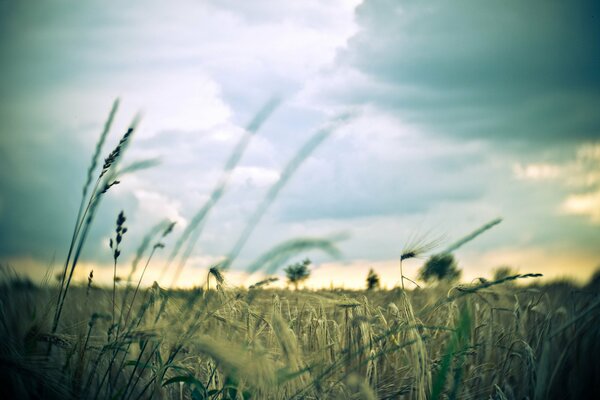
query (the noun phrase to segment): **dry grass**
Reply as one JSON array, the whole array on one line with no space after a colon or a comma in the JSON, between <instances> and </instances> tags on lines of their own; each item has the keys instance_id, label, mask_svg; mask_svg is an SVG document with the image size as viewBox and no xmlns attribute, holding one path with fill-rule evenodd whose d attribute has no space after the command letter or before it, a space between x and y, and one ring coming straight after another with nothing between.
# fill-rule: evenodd
<instances>
[{"instance_id":1,"label":"dry grass","mask_svg":"<svg viewBox=\"0 0 600 400\"><path fill-rule=\"evenodd\" d=\"M227 288L226 284L209 291L164 291L158 285L140 292L143 296L132 303L133 317L118 330L111 325L112 290L72 287L72 301L65 303L64 318L57 333L51 333L52 311L46 304L58 293L52 288L31 287L12 277L0 294L3 341L0 356L4 398L211 398L216 399L239 398L395 398L418 399L447 398L473 399L486 398L583 398L597 388L598 367L593 357L600 354L597 322L600 309L597 287L578 290L569 285L525 286L492 286L462 291L460 298L441 287L408 292L402 290L357 292L327 291L298 291ZM117 293L117 305L125 294L123 289ZM47 345L53 350L46 355Z\"/></svg>"}]
</instances>

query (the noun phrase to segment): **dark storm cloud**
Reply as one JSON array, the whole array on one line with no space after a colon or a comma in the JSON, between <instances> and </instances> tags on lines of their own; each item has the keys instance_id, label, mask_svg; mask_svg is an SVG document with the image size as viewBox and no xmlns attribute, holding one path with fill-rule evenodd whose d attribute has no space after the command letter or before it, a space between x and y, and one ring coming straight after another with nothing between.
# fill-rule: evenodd
<instances>
[{"instance_id":1,"label":"dark storm cloud","mask_svg":"<svg viewBox=\"0 0 600 400\"><path fill-rule=\"evenodd\" d=\"M435 133L467 137L522 139L535 142L542 140L563 141L600 138L600 42L600 3L593 1L461 1L455 2L437 1L425 3L416 1L366 0L357 8L356 19L362 30L349 41L348 48L339 55L340 64L356 68L373 80L374 84L354 93L355 101L369 100L395 111L405 120L421 124Z\"/></svg>"},{"instance_id":2,"label":"dark storm cloud","mask_svg":"<svg viewBox=\"0 0 600 400\"><path fill-rule=\"evenodd\" d=\"M73 135L63 130L54 128L48 124L44 125L30 123L17 126L4 126L2 140L0 144L0 239L0 254L7 259L19 256L26 255L49 261L55 252L59 258L66 251L77 208L79 203L85 175L85 165L89 162L93 149L85 146ZM101 207L85 255L98 257L105 249L105 244L100 239L111 232L118 208L133 209L132 199L126 195L117 199L111 192ZM10 120L4 113L0 113L5 123Z\"/></svg>"}]
</instances>

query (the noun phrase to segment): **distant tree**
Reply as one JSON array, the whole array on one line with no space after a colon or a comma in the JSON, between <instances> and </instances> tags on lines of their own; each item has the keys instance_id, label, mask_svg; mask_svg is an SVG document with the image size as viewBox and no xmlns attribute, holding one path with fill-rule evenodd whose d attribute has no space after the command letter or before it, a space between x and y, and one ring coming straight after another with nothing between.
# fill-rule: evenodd
<instances>
[{"instance_id":1,"label":"distant tree","mask_svg":"<svg viewBox=\"0 0 600 400\"><path fill-rule=\"evenodd\" d=\"M589 289L600 288L600 264L596 269L596 270L590 279L587 285L588 290Z\"/></svg>"},{"instance_id":2,"label":"distant tree","mask_svg":"<svg viewBox=\"0 0 600 400\"><path fill-rule=\"evenodd\" d=\"M308 279L310 275L310 271L307 267L312 263L308 258L300 262L290 265L284 269L289 283L294 285L296 291L298 289L298 285L302 282Z\"/></svg>"},{"instance_id":3,"label":"distant tree","mask_svg":"<svg viewBox=\"0 0 600 400\"><path fill-rule=\"evenodd\" d=\"M436 282L446 281L450 282L458 280L461 276L461 272L458 268L458 266L454 257L451 253L439 253L431 256L422 267L419 273L419 278L426 282Z\"/></svg>"},{"instance_id":4,"label":"distant tree","mask_svg":"<svg viewBox=\"0 0 600 400\"><path fill-rule=\"evenodd\" d=\"M507 278L507 277L516 275L517 273L518 272L511 267L509 266L501 266L496 268L493 272L493 280L495 281Z\"/></svg>"},{"instance_id":5,"label":"distant tree","mask_svg":"<svg viewBox=\"0 0 600 400\"><path fill-rule=\"evenodd\" d=\"M446 250L431 256L424 265L419 272L420 279L426 282L436 281L440 282L445 281L451 282L459 279L461 275L461 271L459 269L452 253L456 250L473 240L485 232L502 222L502 218L496 218L455 242L446 248ZM400 261L413 255L410 251L408 254L402 256ZM403 275L401 279L407 279Z\"/></svg>"},{"instance_id":6,"label":"distant tree","mask_svg":"<svg viewBox=\"0 0 600 400\"><path fill-rule=\"evenodd\" d=\"M369 290L373 290L380 287L380 279L379 277L372 268L369 271L366 281L367 283L367 289Z\"/></svg>"}]
</instances>

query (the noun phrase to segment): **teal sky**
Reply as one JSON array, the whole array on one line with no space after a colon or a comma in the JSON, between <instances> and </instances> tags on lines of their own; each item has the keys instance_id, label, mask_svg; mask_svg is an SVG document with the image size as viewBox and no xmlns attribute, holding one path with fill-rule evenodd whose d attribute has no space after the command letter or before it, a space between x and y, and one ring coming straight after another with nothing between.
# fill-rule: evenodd
<instances>
[{"instance_id":1,"label":"teal sky","mask_svg":"<svg viewBox=\"0 0 600 400\"><path fill-rule=\"evenodd\" d=\"M338 113L350 111L356 115L308 157L265 214L231 270L231 280L242 282L244 267L275 244L295 237L349 234L349 239L339 243L341 259L310 253L316 264L311 284L361 286L370 266L376 267L390 287L398 280L397 257L410 238L424 234L450 242L501 215L504 222L455 253L467 279L488 275L495 266L509 264L522 271L586 279L600 264L600 6L595 1L435 1L431 2L379 0L285 1L183 1L176 5L158 1L104 2L47 1L42 3L0 1L0 262L39 278L52 259L64 259L91 153L114 98L121 97L121 106L104 154L108 153L137 111L143 111L143 120L126 160L159 157L160 166L125 177L105 200L86 248L80 278L94 268L99 278L110 275L111 255L107 245L117 213L123 208L130 225L122 257L129 261L147 230L165 217L178 222L170 246L209 196L230 153L251 117L275 94L284 101L251 142L221 200L213 210L185 271L185 284L199 284L202 271L228 252L254 210L289 160L312 133ZM164 265L159 258L149 279ZM419 261L406 267L414 274Z\"/></svg>"}]
</instances>

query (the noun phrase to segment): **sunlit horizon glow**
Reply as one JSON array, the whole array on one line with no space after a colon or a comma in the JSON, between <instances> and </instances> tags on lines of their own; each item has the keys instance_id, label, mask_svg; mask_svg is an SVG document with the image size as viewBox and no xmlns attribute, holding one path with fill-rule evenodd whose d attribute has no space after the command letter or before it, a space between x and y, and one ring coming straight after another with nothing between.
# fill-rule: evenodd
<instances>
[{"instance_id":1,"label":"sunlit horizon glow","mask_svg":"<svg viewBox=\"0 0 600 400\"><path fill-rule=\"evenodd\" d=\"M311 135L341 112L353 112L355 117L325 140L304 161L267 210L226 276L231 285L250 285L263 275L247 276L245 268L279 242L299 237L330 237L344 233L348 238L336 244L342 254L337 259L318 251L298 253L289 263L308 257L314 262L308 288L363 288L368 270L374 268L389 289L399 284L398 259L401 250L413 237L445 238L436 252L494 218L505 220L455 252L465 282L491 275L494 268L507 265L523 273L541 273L549 280L565 277L584 283L600 266L600 59L598 5L589 0L546 7L544 2L495 2L488 6L472 0L459 9L440 0L430 3L360 0L260 2L183 2L178 7L158 1L132 2L109 8L99 1L72 4L3 4L0 8L1 91L0 114L0 263L40 282L52 264L58 273L64 261L89 160L113 100L119 96L122 102L102 157L109 152L139 110L143 118L126 157L126 162L157 157L161 165L126 176L109 192L97 216L74 279L84 284L92 268L98 285L107 285L113 277L109 242L119 210L128 216L118 276L127 275L135 251L149 228L166 218L178 224L148 269L143 283L150 284L158 277L173 246L199 208L209 199L231 152L245 132L244 127L269 99L279 95L283 102L256 134L231 176L225 194L213 208L179 282L180 287L202 286L208 268L225 257L268 190L281 178L284 167ZM428 254L406 265L406 275L414 279ZM286 286L281 267L275 274L282 278L274 286Z\"/></svg>"},{"instance_id":2,"label":"sunlit horizon glow","mask_svg":"<svg viewBox=\"0 0 600 400\"><path fill-rule=\"evenodd\" d=\"M585 254L573 256L558 253L550 257L541 249L528 249L523 251L502 250L481 254L466 252L459 257L462 274L460 282L465 283L479 282L479 278L492 280L495 268L509 265L516 274L539 273L542 269L533 266L544 265L544 276L535 279L536 283L552 282L565 280L583 286L597 270L594 258ZM365 289L367 274L371 268L378 274L381 280L380 289L387 290L401 287L399 260L353 260L349 262L326 261L321 264L310 266L311 276L299 287L312 290L339 288L354 290ZM50 269L48 264L42 264L32 258L22 258L9 261L8 265L17 265L22 276L30 277L35 283L49 285L57 282L62 267L55 261ZM227 287L247 287L268 277L279 278L265 288L290 288L283 270L269 276L261 271L251 274L241 268L223 271ZM88 286L88 274L93 271L93 287L111 288L113 276L113 264L81 263L74 276L74 283L83 286ZM217 264L217 259L208 258L201 260L192 260L191 265L203 265L203 267L189 268L185 276L180 279L175 287L183 289L206 287L208 269L205 265ZM142 287L149 287L156 281L162 288L173 288L169 284L170 276L159 282L160 268L166 260L155 260L156 267L148 269L141 282ZM425 260L414 260L403 265L404 276L413 280L420 286L425 285L418 278L418 270ZM127 285L125 279L129 271L131 260L127 260L119 268L120 287ZM405 280L406 289L416 289L416 285ZM570 271L565 271L563 267L567 263L575 267ZM140 278L137 273L131 283L134 287ZM214 277L209 285L214 289ZM533 283L532 279L521 283ZM489 266L483 271L481 265Z\"/></svg>"}]
</instances>

